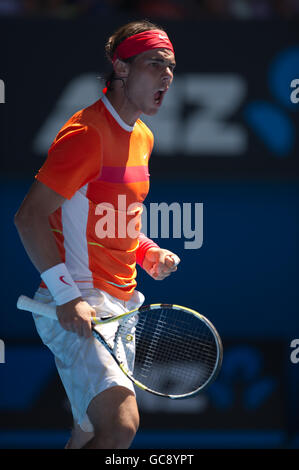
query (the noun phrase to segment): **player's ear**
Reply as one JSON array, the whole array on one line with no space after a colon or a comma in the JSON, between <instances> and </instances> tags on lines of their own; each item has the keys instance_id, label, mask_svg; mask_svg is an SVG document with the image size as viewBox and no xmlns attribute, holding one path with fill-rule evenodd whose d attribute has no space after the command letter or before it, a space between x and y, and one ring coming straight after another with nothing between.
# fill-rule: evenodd
<instances>
[{"instance_id":1,"label":"player's ear","mask_svg":"<svg viewBox=\"0 0 299 470\"><path fill-rule=\"evenodd\" d=\"M114 63L114 70L117 76L122 78L126 78L128 76L129 70L129 64L119 59L116 59Z\"/></svg>"}]
</instances>

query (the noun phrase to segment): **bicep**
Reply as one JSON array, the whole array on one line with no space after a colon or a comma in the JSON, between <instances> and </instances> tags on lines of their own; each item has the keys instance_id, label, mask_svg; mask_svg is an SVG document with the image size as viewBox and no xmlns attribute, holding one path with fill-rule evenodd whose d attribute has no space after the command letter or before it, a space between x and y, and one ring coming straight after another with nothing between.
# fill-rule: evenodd
<instances>
[{"instance_id":1,"label":"bicep","mask_svg":"<svg viewBox=\"0 0 299 470\"><path fill-rule=\"evenodd\" d=\"M40 273L61 262L61 258L49 222L49 215L56 211L64 202L65 198L58 194L41 182L35 181L28 192L15 217L15 224L24 247L29 257L34 265Z\"/></svg>"},{"instance_id":2,"label":"bicep","mask_svg":"<svg viewBox=\"0 0 299 470\"><path fill-rule=\"evenodd\" d=\"M27 216L25 215L34 216L47 217L61 207L66 200L66 198L62 196L50 188L40 181L36 180L32 185L18 211L17 216Z\"/></svg>"}]
</instances>

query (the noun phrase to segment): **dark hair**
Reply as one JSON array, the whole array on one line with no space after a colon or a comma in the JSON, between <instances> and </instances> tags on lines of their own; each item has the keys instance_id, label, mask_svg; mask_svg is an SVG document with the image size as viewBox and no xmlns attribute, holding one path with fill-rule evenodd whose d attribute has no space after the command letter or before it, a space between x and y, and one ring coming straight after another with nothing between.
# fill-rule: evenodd
<instances>
[{"instance_id":1,"label":"dark hair","mask_svg":"<svg viewBox=\"0 0 299 470\"><path fill-rule=\"evenodd\" d=\"M145 31L158 29L159 30L164 31L164 29L156 24L152 23L147 20L140 20L131 22L122 26L113 33L109 38L105 46L105 50L107 58L112 64L112 59L117 48L120 43L129 37L134 35ZM106 87L111 90L111 85L112 81L117 79L113 70L106 79ZM133 61L135 56L123 60L129 63Z\"/></svg>"}]
</instances>

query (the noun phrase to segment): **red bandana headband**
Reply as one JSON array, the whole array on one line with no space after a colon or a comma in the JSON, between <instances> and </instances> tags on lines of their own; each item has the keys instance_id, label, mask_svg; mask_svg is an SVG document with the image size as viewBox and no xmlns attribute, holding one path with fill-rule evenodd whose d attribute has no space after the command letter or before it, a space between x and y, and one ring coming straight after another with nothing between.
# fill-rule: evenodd
<instances>
[{"instance_id":1,"label":"red bandana headband","mask_svg":"<svg viewBox=\"0 0 299 470\"><path fill-rule=\"evenodd\" d=\"M164 31L158 30L149 30L129 37L121 42L116 49L112 60L113 64L117 58L121 59L125 59L129 58L146 51L158 48L163 48L170 49L174 54L174 50L172 44L167 35Z\"/></svg>"}]
</instances>

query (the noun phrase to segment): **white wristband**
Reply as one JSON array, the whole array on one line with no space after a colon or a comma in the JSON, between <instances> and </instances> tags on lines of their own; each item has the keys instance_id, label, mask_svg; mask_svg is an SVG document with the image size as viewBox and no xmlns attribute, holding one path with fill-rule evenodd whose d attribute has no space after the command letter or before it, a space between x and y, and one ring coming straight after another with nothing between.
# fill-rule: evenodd
<instances>
[{"instance_id":1,"label":"white wristband","mask_svg":"<svg viewBox=\"0 0 299 470\"><path fill-rule=\"evenodd\" d=\"M79 289L73 280L68 270L64 263L60 263L45 271L41 274L41 278L45 283L55 301L57 305L61 305L66 303L76 298L81 297L81 293Z\"/></svg>"}]
</instances>

